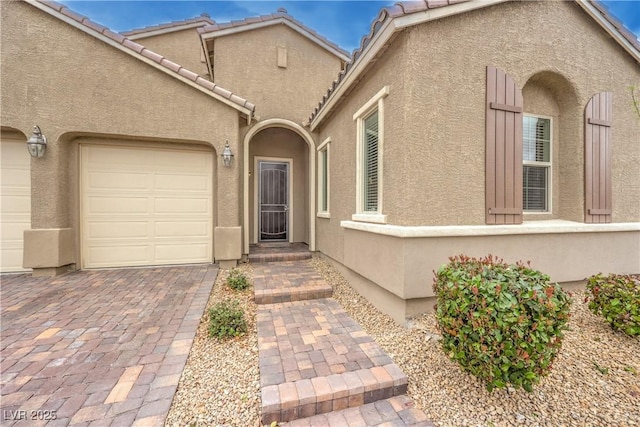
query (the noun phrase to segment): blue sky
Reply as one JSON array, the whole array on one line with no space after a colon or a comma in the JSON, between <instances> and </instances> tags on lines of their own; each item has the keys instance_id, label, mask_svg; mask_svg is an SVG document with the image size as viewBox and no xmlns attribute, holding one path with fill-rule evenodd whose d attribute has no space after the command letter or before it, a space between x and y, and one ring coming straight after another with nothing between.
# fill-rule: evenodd
<instances>
[{"instance_id":1,"label":"blue sky","mask_svg":"<svg viewBox=\"0 0 640 427\"><path fill-rule=\"evenodd\" d=\"M205 12L218 22L225 22L274 12L280 7L285 7L291 15L341 47L350 52L358 46L362 36L368 33L370 24L382 7L396 3L392 1L168 1L88 1L58 0L75 11L87 16L93 20L118 32L178 20L196 17ZM640 0L602 1L612 13L640 38Z\"/></svg>"}]
</instances>

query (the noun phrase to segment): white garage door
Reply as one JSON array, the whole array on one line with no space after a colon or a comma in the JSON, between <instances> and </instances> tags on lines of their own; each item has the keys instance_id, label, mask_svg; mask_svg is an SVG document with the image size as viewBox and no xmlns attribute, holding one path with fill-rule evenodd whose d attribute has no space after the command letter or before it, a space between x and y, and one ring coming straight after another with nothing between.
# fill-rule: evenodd
<instances>
[{"instance_id":1,"label":"white garage door","mask_svg":"<svg viewBox=\"0 0 640 427\"><path fill-rule=\"evenodd\" d=\"M31 214L30 156L24 141L20 142L7 140L1 140L0 145L0 242L1 246L0 261L0 272L14 272L24 270L22 266L23 256L23 231L31 228Z\"/></svg>"},{"instance_id":2,"label":"white garage door","mask_svg":"<svg viewBox=\"0 0 640 427\"><path fill-rule=\"evenodd\" d=\"M212 225L213 221L212 176L213 155L209 152L197 151L82 145L81 150L82 265L86 268L178 264L212 262Z\"/></svg>"}]
</instances>

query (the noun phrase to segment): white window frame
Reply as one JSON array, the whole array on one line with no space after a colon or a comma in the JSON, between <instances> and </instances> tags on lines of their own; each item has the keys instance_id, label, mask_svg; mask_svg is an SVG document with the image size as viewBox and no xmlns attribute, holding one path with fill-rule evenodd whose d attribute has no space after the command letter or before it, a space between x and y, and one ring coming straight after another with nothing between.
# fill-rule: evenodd
<instances>
[{"instance_id":1,"label":"white window frame","mask_svg":"<svg viewBox=\"0 0 640 427\"><path fill-rule=\"evenodd\" d=\"M547 187L546 195L547 199L546 201L547 211L528 210L524 209L524 202L523 205L523 213L530 215L548 215L552 214L553 210L552 202L553 198L552 190L553 188L553 142L554 128L553 117L549 116L535 114L523 113L523 122L526 117L536 118L549 120L550 125L549 134L549 162L527 161L524 160L524 141L523 144L523 166L546 167L547 169ZM523 198L524 196L524 188L523 189ZM523 187L524 187L524 183L522 183Z\"/></svg>"},{"instance_id":2,"label":"white window frame","mask_svg":"<svg viewBox=\"0 0 640 427\"><path fill-rule=\"evenodd\" d=\"M389 95L389 86L385 86L370 99L352 116L356 124L356 213L352 215L352 220L357 221L379 223L383 224L387 222L387 215L383 214L383 166L384 144L384 99ZM377 110L378 116L378 180L377 211L364 211L364 199L363 195L364 187L363 176L364 158L364 120Z\"/></svg>"},{"instance_id":3,"label":"white window frame","mask_svg":"<svg viewBox=\"0 0 640 427\"><path fill-rule=\"evenodd\" d=\"M322 218L330 218L330 154L331 138L327 137L317 148L318 170L318 184L317 217ZM326 153L326 177L323 176L324 168L323 170L322 163L323 153ZM326 209L322 210L322 202L323 194L326 190L327 203ZM324 188L324 183L326 180L326 188Z\"/></svg>"}]
</instances>

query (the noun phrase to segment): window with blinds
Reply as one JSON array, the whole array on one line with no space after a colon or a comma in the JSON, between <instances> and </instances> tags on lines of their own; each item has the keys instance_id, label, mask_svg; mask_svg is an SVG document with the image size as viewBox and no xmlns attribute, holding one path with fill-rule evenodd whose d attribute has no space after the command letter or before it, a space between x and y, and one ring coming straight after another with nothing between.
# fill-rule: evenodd
<instances>
[{"instance_id":1,"label":"window with blinds","mask_svg":"<svg viewBox=\"0 0 640 427\"><path fill-rule=\"evenodd\" d=\"M320 183L321 188L320 191L320 212L328 212L329 208L328 207L328 146L324 146L326 147L320 151L320 174L321 172Z\"/></svg>"},{"instance_id":2,"label":"window with blinds","mask_svg":"<svg viewBox=\"0 0 640 427\"><path fill-rule=\"evenodd\" d=\"M363 130L363 170L363 204L362 208L363 212L378 212L378 185L379 181L378 158L378 111L376 110L364 119Z\"/></svg>"},{"instance_id":3,"label":"window with blinds","mask_svg":"<svg viewBox=\"0 0 640 427\"><path fill-rule=\"evenodd\" d=\"M549 207L550 181L551 159L551 119L527 115L523 117L523 210L531 212L549 212Z\"/></svg>"}]
</instances>

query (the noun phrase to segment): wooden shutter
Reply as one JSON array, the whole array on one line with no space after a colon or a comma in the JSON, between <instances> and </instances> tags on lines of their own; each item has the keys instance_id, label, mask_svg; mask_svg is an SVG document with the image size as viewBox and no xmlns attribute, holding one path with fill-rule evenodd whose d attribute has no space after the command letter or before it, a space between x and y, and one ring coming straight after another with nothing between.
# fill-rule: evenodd
<instances>
[{"instance_id":1,"label":"wooden shutter","mask_svg":"<svg viewBox=\"0 0 640 427\"><path fill-rule=\"evenodd\" d=\"M522 129L523 119L523 101L522 92L513 79L502 70L489 66L487 70L486 111L486 165L485 176L486 224L522 224L523 198L523 168L522 147L523 133Z\"/></svg>"},{"instance_id":2,"label":"wooden shutter","mask_svg":"<svg viewBox=\"0 0 640 427\"><path fill-rule=\"evenodd\" d=\"M612 212L611 149L612 99L612 92L602 92L593 96L589 101L585 109L585 223L606 223L611 222Z\"/></svg>"}]
</instances>

